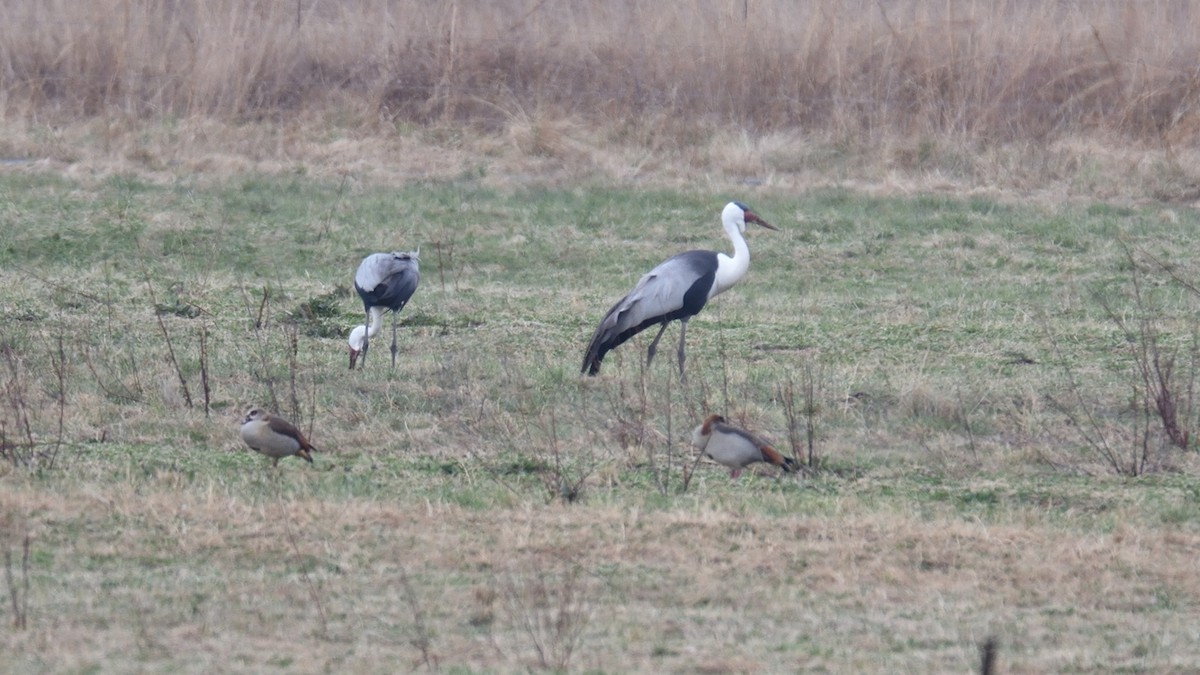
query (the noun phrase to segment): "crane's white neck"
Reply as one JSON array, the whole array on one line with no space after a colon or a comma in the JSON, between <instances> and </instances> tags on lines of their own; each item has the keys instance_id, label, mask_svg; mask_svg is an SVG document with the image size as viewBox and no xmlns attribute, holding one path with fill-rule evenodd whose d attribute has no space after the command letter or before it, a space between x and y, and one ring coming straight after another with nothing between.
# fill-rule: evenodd
<instances>
[{"instance_id":1,"label":"crane's white neck","mask_svg":"<svg viewBox=\"0 0 1200 675\"><path fill-rule=\"evenodd\" d=\"M710 298L730 288L743 278L748 271L750 259L749 249L743 235L745 224L740 207L734 210L728 206L722 215L724 228L733 245L733 256L718 252L718 267L711 293Z\"/></svg>"},{"instance_id":2,"label":"crane's white neck","mask_svg":"<svg viewBox=\"0 0 1200 675\"><path fill-rule=\"evenodd\" d=\"M360 325L354 328L351 333L348 340L350 348L356 351L361 350L363 343L366 339L375 337L379 333L382 323L382 318L385 308L381 306L374 306L369 309L370 317L370 322L369 327Z\"/></svg>"}]
</instances>

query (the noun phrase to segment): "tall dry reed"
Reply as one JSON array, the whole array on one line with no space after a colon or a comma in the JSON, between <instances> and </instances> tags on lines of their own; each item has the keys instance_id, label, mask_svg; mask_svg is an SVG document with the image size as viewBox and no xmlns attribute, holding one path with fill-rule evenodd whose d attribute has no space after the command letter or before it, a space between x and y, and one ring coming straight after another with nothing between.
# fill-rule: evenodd
<instances>
[{"instance_id":1,"label":"tall dry reed","mask_svg":"<svg viewBox=\"0 0 1200 675\"><path fill-rule=\"evenodd\" d=\"M758 130L798 128L838 136L952 134L984 140L1043 139L1049 135L1095 129L1153 142L1183 143L1200 132L1200 5L1176 1L1094 0L1074 3L833 0L718 0L605 2L358 0L207 1L187 0L0 0L0 104L5 115L47 118L205 116L231 120L283 117L302 111L355 110L365 122L472 124L488 130L525 111L584 118L616 130L657 124L735 124Z\"/></svg>"}]
</instances>

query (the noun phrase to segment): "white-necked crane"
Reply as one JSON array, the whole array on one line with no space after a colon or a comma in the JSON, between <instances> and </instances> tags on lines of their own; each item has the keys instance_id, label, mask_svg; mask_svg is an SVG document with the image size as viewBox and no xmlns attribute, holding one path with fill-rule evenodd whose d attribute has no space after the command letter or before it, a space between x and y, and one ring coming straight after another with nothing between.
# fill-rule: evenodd
<instances>
[{"instance_id":1,"label":"white-necked crane","mask_svg":"<svg viewBox=\"0 0 1200 675\"><path fill-rule=\"evenodd\" d=\"M661 323L658 333L647 349L647 366L653 360L658 342L669 323L674 320L680 320L680 335L678 349L678 362L681 380L686 380L684 369L686 328L688 320L699 312L710 299L735 285L749 270L749 250L743 235L746 223L754 223L771 230L778 229L759 217L743 204L735 201L725 205L721 215L723 226L734 247L733 255L707 250L694 250L680 253L662 262L641 278L630 293L613 305L600 322L591 340L585 355L581 372L591 375L598 374L604 355L648 327Z\"/></svg>"},{"instance_id":2,"label":"white-necked crane","mask_svg":"<svg viewBox=\"0 0 1200 675\"><path fill-rule=\"evenodd\" d=\"M310 453L317 450L296 427L284 418L270 414L258 408L251 408L244 418L240 433L243 440L253 450L273 459L273 465L277 466L280 458L296 455L312 464L313 459Z\"/></svg>"},{"instance_id":3,"label":"white-necked crane","mask_svg":"<svg viewBox=\"0 0 1200 675\"><path fill-rule=\"evenodd\" d=\"M756 462L763 462L779 466L786 472L796 471L797 465L794 459L783 455L769 445L743 429L730 425L722 415L712 414L693 430L691 444L715 461L731 469L731 479L737 479L745 467Z\"/></svg>"},{"instance_id":4,"label":"white-necked crane","mask_svg":"<svg viewBox=\"0 0 1200 675\"><path fill-rule=\"evenodd\" d=\"M389 253L374 253L363 259L355 274L355 289L363 303L366 314L366 324L355 327L349 335L349 366L352 370L360 356L364 367L370 339L380 332L383 312L392 310L392 340L391 347L392 369L396 364L397 345L396 340L397 317L414 293L419 283L419 248L415 251L397 251Z\"/></svg>"}]
</instances>

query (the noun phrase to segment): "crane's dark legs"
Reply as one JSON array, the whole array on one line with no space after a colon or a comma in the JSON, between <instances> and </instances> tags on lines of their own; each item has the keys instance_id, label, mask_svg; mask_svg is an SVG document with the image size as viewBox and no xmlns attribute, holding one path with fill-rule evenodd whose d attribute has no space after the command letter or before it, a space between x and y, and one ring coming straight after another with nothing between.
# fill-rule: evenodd
<instances>
[{"instance_id":1,"label":"crane's dark legs","mask_svg":"<svg viewBox=\"0 0 1200 675\"><path fill-rule=\"evenodd\" d=\"M397 326L397 320L398 310L393 310L392 335L392 342L390 347L391 357L391 365L393 372L396 366L397 344L396 336Z\"/></svg>"},{"instance_id":2,"label":"crane's dark legs","mask_svg":"<svg viewBox=\"0 0 1200 675\"><path fill-rule=\"evenodd\" d=\"M647 353L647 368L650 365L656 352L657 345L665 330L668 322L663 322L660 326L660 328L656 336L648 348Z\"/></svg>"},{"instance_id":3,"label":"crane's dark legs","mask_svg":"<svg viewBox=\"0 0 1200 675\"><path fill-rule=\"evenodd\" d=\"M678 348L678 360L680 379L682 383L686 383L686 375L684 366L686 357L685 352L685 336L686 334L687 318L681 320L681 326L679 343Z\"/></svg>"},{"instance_id":4,"label":"crane's dark legs","mask_svg":"<svg viewBox=\"0 0 1200 675\"><path fill-rule=\"evenodd\" d=\"M360 369L365 368L365 361L369 345L369 338L371 322L371 315L369 307L366 312L366 320L365 324L366 332L364 336L362 348L359 355L360 363Z\"/></svg>"}]
</instances>

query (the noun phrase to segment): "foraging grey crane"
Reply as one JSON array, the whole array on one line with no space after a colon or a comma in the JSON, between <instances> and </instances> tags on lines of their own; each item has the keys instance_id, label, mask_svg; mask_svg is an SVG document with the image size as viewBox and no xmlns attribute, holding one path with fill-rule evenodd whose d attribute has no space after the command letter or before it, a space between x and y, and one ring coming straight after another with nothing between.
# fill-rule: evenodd
<instances>
[{"instance_id":1,"label":"foraging grey crane","mask_svg":"<svg viewBox=\"0 0 1200 675\"><path fill-rule=\"evenodd\" d=\"M310 453L317 450L294 425L285 419L268 413L258 408L251 408L245 416L240 432L242 439L252 449L268 457L273 458L273 465L277 467L279 459L289 456L299 456L312 464L313 459Z\"/></svg>"},{"instance_id":2,"label":"foraging grey crane","mask_svg":"<svg viewBox=\"0 0 1200 675\"><path fill-rule=\"evenodd\" d=\"M771 230L778 229L759 217L743 204L735 201L724 206L721 218L725 230L734 247L733 256L707 250L694 250L680 253L662 262L641 278L630 293L613 305L600 322L588 346L581 372L591 375L598 374L602 360L607 353L646 328L661 323L660 329L647 350L647 367L653 359L658 342L670 321L678 319L680 323L678 362L681 380L687 381L684 370L686 325L689 319L700 311L710 299L734 286L749 269L749 251L743 235L746 223L751 222Z\"/></svg>"},{"instance_id":3,"label":"foraging grey crane","mask_svg":"<svg viewBox=\"0 0 1200 675\"><path fill-rule=\"evenodd\" d=\"M353 369L360 355L364 367L370 339L380 332L383 312L390 309L393 313L391 353L393 370L395 368L397 351L396 336L397 315L402 310L416 290L419 282L419 248L415 251L370 254L362 261L355 274L355 289L363 302L366 314L366 324L355 327L349 335L349 369Z\"/></svg>"},{"instance_id":4,"label":"foraging grey crane","mask_svg":"<svg viewBox=\"0 0 1200 675\"><path fill-rule=\"evenodd\" d=\"M780 466L785 473L797 470L797 464L794 459L784 456L769 445L746 431L728 424L723 415L711 414L693 431L691 444L716 462L731 468L731 479L737 479L745 467L755 462L764 462Z\"/></svg>"}]
</instances>

